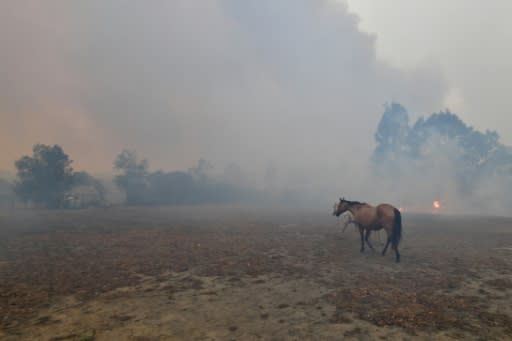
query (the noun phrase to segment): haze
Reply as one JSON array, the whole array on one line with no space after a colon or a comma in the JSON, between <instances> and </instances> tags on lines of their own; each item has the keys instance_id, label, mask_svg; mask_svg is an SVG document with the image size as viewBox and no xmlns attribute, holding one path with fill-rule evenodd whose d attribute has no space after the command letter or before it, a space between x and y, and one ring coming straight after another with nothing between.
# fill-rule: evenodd
<instances>
[{"instance_id":1,"label":"haze","mask_svg":"<svg viewBox=\"0 0 512 341\"><path fill-rule=\"evenodd\" d=\"M13 161L29 152L34 143L59 144L72 156L76 168L98 173L110 173L115 156L125 147L150 160L151 169L187 169L203 158L210 160L218 172L234 162L247 172L252 185L261 185L266 169L277 169L280 187L298 188L330 197L342 192L362 197L370 193L379 198L385 196L367 185L367 163L375 146L374 134L386 103L397 101L405 106L413 118L439 111L453 102L470 114L470 123L482 123L482 128L497 129L498 119L490 120L495 126L483 125L478 110L487 104L491 92L496 96L506 95L473 78L472 88L463 82L453 83L453 72L447 72L445 62L434 57L427 62L405 63L383 57L379 32L366 33L358 15L350 12L355 2L319 1L294 0L245 2L232 0L218 1L99 1L74 2L57 0L47 2L25 1L3 1L0 5L0 41L3 56L0 65L0 142L2 146L0 169L13 170ZM498 103L489 110L501 116L506 110ZM482 101L470 91L476 83L482 91ZM409 30L409 20L399 30L415 33L415 29ZM441 28L436 27L431 39L438 39ZM400 54L405 42L397 43L396 56ZM423 16L423 7L418 7L417 16Z\"/></svg>"},{"instance_id":2,"label":"haze","mask_svg":"<svg viewBox=\"0 0 512 341\"><path fill-rule=\"evenodd\" d=\"M326 1L259 1L257 5L235 1L158 1L142 4L137 1L90 1L83 3L64 1L39 2L25 1L6 1L1 4L2 22L1 104L2 168L12 167L12 161L22 153L27 153L34 142L61 143L80 166L97 171L109 171L116 152L125 147L133 148L150 159L156 167L188 167L201 156L220 162L235 160L258 163L282 160L311 164L343 158L354 153L334 150L338 144L349 143L351 148L359 144L366 152L372 148L372 136L385 102L397 99L414 111L429 112L440 108L445 91L442 75L433 67L406 73L375 60L375 39L357 29L357 17L348 13L345 5Z\"/></svg>"},{"instance_id":3,"label":"haze","mask_svg":"<svg viewBox=\"0 0 512 341\"><path fill-rule=\"evenodd\" d=\"M346 0L350 11L356 13L360 18L359 26L361 30L370 32L376 36L375 44L378 58L387 61L400 68L408 68L427 63L436 63L441 69L449 87L444 100L445 106L458 113L466 122L481 129L497 130L506 144L512 144L512 135L506 127L512 124L509 105L508 93L512 76L512 46L512 23L509 18L512 8L512 2L505 0L477 1L455 0L418 0L414 1L400 0L392 1Z\"/></svg>"}]
</instances>

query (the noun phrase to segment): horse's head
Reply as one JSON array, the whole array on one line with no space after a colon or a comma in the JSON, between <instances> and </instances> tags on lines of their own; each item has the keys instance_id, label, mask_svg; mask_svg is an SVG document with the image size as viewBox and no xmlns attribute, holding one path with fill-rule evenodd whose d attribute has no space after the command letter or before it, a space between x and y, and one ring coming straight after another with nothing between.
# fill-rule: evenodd
<instances>
[{"instance_id":1,"label":"horse's head","mask_svg":"<svg viewBox=\"0 0 512 341\"><path fill-rule=\"evenodd\" d=\"M349 206L349 201L345 200L344 198L340 198L339 202L336 202L334 205L333 215L337 216L338 217L342 214L347 211L350 205Z\"/></svg>"}]
</instances>

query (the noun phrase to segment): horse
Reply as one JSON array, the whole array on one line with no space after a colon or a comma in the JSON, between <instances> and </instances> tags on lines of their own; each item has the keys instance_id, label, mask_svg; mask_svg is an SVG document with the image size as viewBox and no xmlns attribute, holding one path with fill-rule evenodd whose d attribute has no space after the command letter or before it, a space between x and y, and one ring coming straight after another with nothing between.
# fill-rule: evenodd
<instances>
[{"instance_id":1,"label":"horse","mask_svg":"<svg viewBox=\"0 0 512 341\"><path fill-rule=\"evenodd\" d=\"M401 239L402 229L401 214L399 210L390 204L380 204L375 207L363 202L345 200L344 198L340 198L340 201L335 204L333 214L338 217L345 212L349 212L352 216L345 224L344 230L348 224L355 223L359 229L361 240L361 247L360 251L364 252L365 241L372 251L374 249L368 238L372 231L377 231L384 229L387 236L387 241L381 255L384 256L390 243L396 255L396 262L400 262L400 254L398 249L398 245Z\"/></svg>"}]
</instances>

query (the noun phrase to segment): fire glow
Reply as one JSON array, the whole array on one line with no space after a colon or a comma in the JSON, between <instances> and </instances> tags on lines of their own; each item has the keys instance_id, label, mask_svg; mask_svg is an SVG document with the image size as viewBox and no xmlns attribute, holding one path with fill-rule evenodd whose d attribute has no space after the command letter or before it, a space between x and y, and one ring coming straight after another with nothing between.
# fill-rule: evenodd
<instances>
[{"instance_id":1,"label":"fire glow","mask_svg":"<svg viewBox=\"0 0 512 341\"><path fill-rule=\"evenodd\" d=\"M436 200L432 202L432 204L435 209L440 209L441 207L441 205L440 201Z\"/></svg>"}]
</instances>

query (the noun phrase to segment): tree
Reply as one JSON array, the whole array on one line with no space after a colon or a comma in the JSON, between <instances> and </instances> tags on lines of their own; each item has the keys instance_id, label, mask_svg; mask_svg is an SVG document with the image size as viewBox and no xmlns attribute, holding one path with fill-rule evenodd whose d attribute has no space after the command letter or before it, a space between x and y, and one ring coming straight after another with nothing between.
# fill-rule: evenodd
<instances>
[{"instance_id":1,"label":"tree","mask_svg":"<svg viewBox=\"0 0 512 341\"><path fill-rule=\"evenodd\" d=\"M149 196L147 199L148 204L166 205L185 204L195 203L198 198L197 187L196 181L192 175L186 172L179 171L171 172L166 172L158 171L150 174L148 177L149 190L148 192Z\"/></svg>"},{"instance_id":2,"label":"tree","mask_svg":"<svg viewBox=\"0 0 512 341\"><path fill-rule=\"evenodd\" d=\"M189 173L193 176L195 180L202 181L206 181L208 177L208 173L214 168L212 163L209 161L202 158L198 160L197 166L189 169Z\"/></svg>"},{"instance_id":3,"label":"tree","mask_svg":"<svg viewBox=\"0 0 512 341\"><path fill-rule=\"evenodd\" d=\"M0 178L0 207L5 204L10 203L13 197L13 188L11 183L4 179Z\"/></svg>"},{"instance_id":4,"label":"tree","mask_svg":"<svg viewBox=\"0 0 512 341\"><path fill-rule=\"evenodd\" d=\"M407 113L401 105L394 103L390 106L387 106L375 135L377 145L374 152L373 159L376 172L384 173L398 179L404 172L409 174L431 168L437 168L440 160L448 160L451 174L446 174L446 176L455 178L459 190L464 194L469 194L478 184L479 180L497 175L510 177L512 173L512 149L503 145L499 141L499 135L493 131L480 132L467 125L456 115L448 111L433 114L426 118L419 118L411 128Z\"/></svg>"},{"instance_id":5,"label":"tree","mask_svg":"<svg viewBox=\"0 0 512 341\"><path fill-rule=\"evenodd\" d=\"M145 204L145 198L147 194L148 186L148 164L147 160L138 160L136 153L133 151L123 150L117 157L114 163L114 169L120 173L115 176L115 182L118 187L126 193L126 203L129 205Z\"/></svg>"},{"instance_id":6,"label":"tree","mask_svg":"<svg viewBox=\"0 0 512 341\"><path fill-rule=\"evenodd\" d=\"M72 161L59 145L52 146L41 144L36 144L33 148L33 152L32 156L24 156L15 162L17 173L17 180L14 185L14 193L25 202L30 202L49 208L57 208L61 205L64 193L73 187L73 170L71 166Z\"/></svg>"},{"instance_id":7,"label":"tree","mask_svg":"<svg viewBox=\"0 0 512 341\"><path fill-rule=\"evenodd\" d=\"M382 118L379 123L375 137L377 144L374 154L374 160L378 162L378 161L391 158L408 151L406 142L409 134L409 119L408 114L403 106L397 103L391 103L391 105L387 105Z\"/></svg>"},{"instance_id":8,"label":"tree","mask_svg":"<svg viewBox=\"0 0 512 341\"><path fill-rule=\"evenodd\" d=\"M80 172L75 172L73 175L73 186L82 186L89 187L94 189L97 195L97 200L96 200L98 204L104 204L105 198L106 189L102 182L84 171Z\"/></svg>"}]
</instances>

